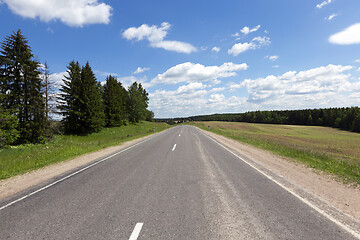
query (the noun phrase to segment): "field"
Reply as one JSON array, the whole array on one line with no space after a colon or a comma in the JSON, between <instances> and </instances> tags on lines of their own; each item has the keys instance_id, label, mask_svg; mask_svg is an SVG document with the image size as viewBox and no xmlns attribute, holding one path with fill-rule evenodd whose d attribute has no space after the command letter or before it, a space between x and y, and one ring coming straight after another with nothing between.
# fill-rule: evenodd
<instances>
[{"instance_id":1,"label":"field","mask_svg":"<svg viewBox=\"0 0 360 240\"><path fill-rule=\"evenodd\" d=\"M161 131L169 127L169 125L162 123L141 122L135 125L130 125L114 128L107 128L97 133L86 136L63 136L59 135L55 136L53 140L45 144L31 145L23 145L5 149L0 149L0 179L3 179L43 167L50 164L66 160L86 153L91 152L107 147L121 144L123 142L142 137L153 133L154 126L157 132Z\"/></svg>"},{"instance_id":2,"label":"field","mask_svg":"<svg viewBox=\"0 0 360 240\"><path fill-rule=\"evenodd\" d=\"M324 171L333 174L346 183L353 183L360 184L360 134L340 130L326 127L306 126L280 125L225 122L195 122L191 124L206 130L210 127L210 131L260 148L268 150L279 155L287 157L304 164L312 168Z\"/></svg>"}]
</instances>

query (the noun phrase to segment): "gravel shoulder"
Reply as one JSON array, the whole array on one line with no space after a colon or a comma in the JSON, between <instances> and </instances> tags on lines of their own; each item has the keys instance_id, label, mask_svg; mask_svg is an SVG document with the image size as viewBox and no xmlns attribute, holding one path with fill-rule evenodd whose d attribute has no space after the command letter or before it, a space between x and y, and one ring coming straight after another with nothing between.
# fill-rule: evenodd
<instances>
[{"instance_id":1,"label":"gravel shoulder","mask_svg":"<svg viewBox=\"0 0 360 240\"><path fill-rule=\"evenodd\" d=\"M198 129L203 132L240 155L253 161L257 164L285 179L297 188L301 188L303 191L307 192L340 211L360 221L360 191L359 187L350 186L340 182L332 176L328 174L325 174L295 162L294 161L271 153L265 150L260 149L210 132Z\"/></svg>"}]
</instances>

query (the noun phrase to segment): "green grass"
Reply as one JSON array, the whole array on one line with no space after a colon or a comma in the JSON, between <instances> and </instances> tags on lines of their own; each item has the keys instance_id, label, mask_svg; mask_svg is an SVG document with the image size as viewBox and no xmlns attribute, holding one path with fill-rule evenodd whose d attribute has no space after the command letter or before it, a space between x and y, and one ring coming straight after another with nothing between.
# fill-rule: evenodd
<instances>
[{"instance_id":1,"label":"green grass","mask_svg":"<svg viewBox=\"0 0 360 240\"><path fill-rule=\"evenodd\" d=\"M309 167L333 174L346 183L351 183L360 184L360 134L344 131L337 129L324 127L308 126L275 125L269 124L234 123L230 122L195 122L190 124L206 130L210 127L210 131L220 135L270 151L281 156L287 157L304 164Z\"/></svg>"},{"instance_id":2,"label":"green grass","mask_svg":"<svg viewBox=\"0 0 360 240\"><path fill-rule=\"evenodd\" d=\"M32 145L32 144L18 146L4 149L0 149L0 179L4 179L33 170L41 168L50 164L70 159L83 154L96 151L106 147L115 146L127 141L149 135L154 132L153 131L154 126L157 132L164 130L170 127L168 124L162 123L141 122L135 125L130 124L130 125L114 128L107 128L97 133L86 136L65 136L59 135L55 136L53 140L45 144Z\"/></svg>"}]
</instances>

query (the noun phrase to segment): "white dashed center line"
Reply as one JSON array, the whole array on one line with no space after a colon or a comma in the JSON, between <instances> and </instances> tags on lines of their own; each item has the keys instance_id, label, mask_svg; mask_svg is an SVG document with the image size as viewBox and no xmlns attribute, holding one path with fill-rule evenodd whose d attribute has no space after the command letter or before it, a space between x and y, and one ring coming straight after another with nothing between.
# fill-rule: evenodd
<instances>
[{"instance_id":1,"label":"white dashed center line","mask_svg":"<svg viewBox=\"0 0 360 240\"><path fill-rule=\"evenodd\" d=\"M173 152L175 150L176 146L176 144L175 144L172 150Z\"/></svg>"},{"instance_id":2,"label":"white dashed center line","mask_svg":"<svg viewBox=\"0 0 360 240\"><path fill-rule=\"evenodd\" d=\"M143 224L144 223L137 223L129 239L130 240L137 240L140 232L142 228Z\"/></svg>"}]
</instances>

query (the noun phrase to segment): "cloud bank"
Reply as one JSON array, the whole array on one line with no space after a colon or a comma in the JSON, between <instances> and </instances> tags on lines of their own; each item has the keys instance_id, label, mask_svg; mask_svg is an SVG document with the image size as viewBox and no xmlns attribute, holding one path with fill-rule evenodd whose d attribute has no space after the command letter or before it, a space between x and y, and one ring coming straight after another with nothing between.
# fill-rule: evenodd
<instances>
[{"instance_id":1,"label":"cloud bank","mask_svg":"<svg viewBox=\"0 0 360 240\"><path fill-rule=\"evenodd\" d=\"M2 0L0 3L5 3L12 12L23 17L32 19L39 18L42 22L47 22L59 20L65 24L72 27L83 27L84 25L95 24L108 24L110 21L110 17L112 14L112 7L104 3L99 3L98 0L48 0L44 1L32 0Z\"/></svg>"},{"instance_id":2,"label":"cloud bank","mask_svg":"<svg viewBox=\"0 0 360 240\"><path fill-rule=\"evenodd\" d=\"M231 62L222 64L221 66L205 66L201 64L197 64L189 62L186 62L172 67L162 74L158 74L155 78L151 80L150 84L176 84L181 83L202 82L206 82L217 81L218 79L225 78L237 75L237 72L245 70L249 67L246 63L239 64L235 64Z\"/></svg>"}]
</instances>

